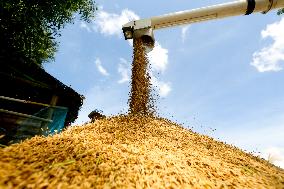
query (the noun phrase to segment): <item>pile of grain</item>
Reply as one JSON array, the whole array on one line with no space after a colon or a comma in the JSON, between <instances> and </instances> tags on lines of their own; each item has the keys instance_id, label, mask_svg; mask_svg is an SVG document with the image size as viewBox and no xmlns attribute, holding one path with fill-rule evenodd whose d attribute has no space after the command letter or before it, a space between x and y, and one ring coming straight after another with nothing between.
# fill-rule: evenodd
<instances>
[{"instance_id":1,"label":"pile of grain","mask_svg":"<svg viewBox=\"0 0 284 189\"><path fill-rule=\"evenodd\" d=\"M35 137L22 143L0 149L0 189L29 188L87 188L216 188L284 188L284 170L276 167L263 160L243 152L236 148L214 140L209 137L197 134L167 120L150 117L124 116L119 116L111 118L103 119L96 122L76 127L72 127L61 133L50 137Z\"/></svg>"},{"instance_id":2,"label":"pile of grain","mask_svg":"<svg viewBox=\"0 0 284 189\"><path fill-rule=\"evenodd\" d=\"M91 188L284 188L284 170L276 167L263 160L243 152L236 148L214 140L209 137L197 134L167 120L154 117L154 101L151 101L151 92L150 77L147 71L148 62L142 39L134 39L134 48L131 90L129 104L129 116L118 116L110 118L106 118L82 126L72 127L57 135L46 137L34 137L19 144L15 144L5 148L0 149L0 189L26 188L55 189L82 188L86 189Z\"/></svg>"}]
</instances>

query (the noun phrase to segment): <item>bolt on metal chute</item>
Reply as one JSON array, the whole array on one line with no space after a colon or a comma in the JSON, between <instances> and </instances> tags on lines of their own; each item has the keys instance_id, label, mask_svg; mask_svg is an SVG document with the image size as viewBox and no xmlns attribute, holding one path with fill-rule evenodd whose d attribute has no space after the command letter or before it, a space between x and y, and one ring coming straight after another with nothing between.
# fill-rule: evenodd
<instances>
[{"instance_id":1,"label":"bolt on metal chute","mask_svg":"<svg viewBox=\"0 0 284 189\"><path fill-rule=\"evenodd\" d=\"M153 31L154 30L181 25L188 24L229 17L241 15L248 15L259 12L265 14L273 9L278 9L284 7L284 0L240 0L237 1L215 5L201 8L183 11L176 12L144 19L132 21L123 25L122 29L126 40L136 38L141 38L150 49L151 50L154 46L155 41Z\"/></svg>"}]
</instances>

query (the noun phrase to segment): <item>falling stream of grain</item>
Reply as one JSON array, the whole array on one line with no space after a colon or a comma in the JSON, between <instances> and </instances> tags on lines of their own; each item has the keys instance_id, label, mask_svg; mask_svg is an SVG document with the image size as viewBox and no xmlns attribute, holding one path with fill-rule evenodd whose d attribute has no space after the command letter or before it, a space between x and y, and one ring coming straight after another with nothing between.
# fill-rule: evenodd
<instances>
[{"instance_id":1,"label":"falling stream of grain","mask_svg":"<svg viewBox=\"0 0 284 189\"><path fill-rule=\"evenodd\" d=\"M153 111L152 109L153 105L150 94L151 88L149 72L147 70L149 61L148 60L147 55L145 49L145 45L143 44L143 40L140 38L138 38L134 40L133 45L133 57L132 72L131 89L129 103L130 114L151 115Z\"/></svg>"}]
</instances>

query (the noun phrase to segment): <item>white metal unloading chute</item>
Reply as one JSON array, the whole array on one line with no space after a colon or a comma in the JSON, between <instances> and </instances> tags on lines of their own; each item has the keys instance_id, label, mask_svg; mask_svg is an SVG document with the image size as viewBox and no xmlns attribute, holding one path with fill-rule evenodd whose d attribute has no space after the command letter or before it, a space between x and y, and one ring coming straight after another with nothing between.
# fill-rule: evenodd
<instances>
[{"instance_id":1,"label":"white metal unloading chute","mask_svg":"<svg viewBox=\"0 0 284 189\"><path fill-rule=\"evenodd\" d=\"M260 12L264 13L264 14L273 9L284 8L284 0L238 0L240 1L231 2L212 6L189 10L172 13L160 16L151 17L151 18L132 21L124 25L123 25L122 29L126 40L129 39L142 37L146 41L153 46L154 40L153 30L164 28L193 23L222 18L240 15L248 15L252 13Z\"/></svg>"}]
</instances>

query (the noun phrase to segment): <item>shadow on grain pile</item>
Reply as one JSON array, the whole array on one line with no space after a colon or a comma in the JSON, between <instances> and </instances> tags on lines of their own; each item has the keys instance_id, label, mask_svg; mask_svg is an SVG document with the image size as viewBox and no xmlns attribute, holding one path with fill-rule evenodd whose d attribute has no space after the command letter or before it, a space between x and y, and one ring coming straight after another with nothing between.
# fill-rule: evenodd
<instances>
[{"instance_id":1,"label":"shadow on grain pile","mask_svg":"<svg viewBox=\"0 0 284 189\"><path fill-rule=\"evenodd\" d=\"M82 126L71 127L59 134L47 137L36 137L0 150L0 188L284 188L284 171L270 164L266 161L243 152L236 148L214 140L209 137L195 133L165 119L141 116L119 116L100 120L94 123L89 123Z\"/></svg>"}]
</instances>

